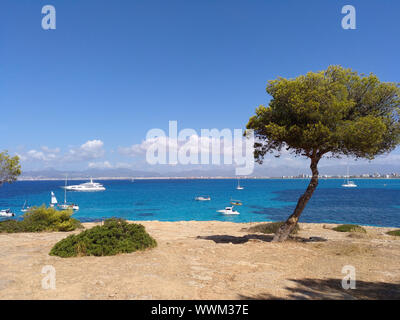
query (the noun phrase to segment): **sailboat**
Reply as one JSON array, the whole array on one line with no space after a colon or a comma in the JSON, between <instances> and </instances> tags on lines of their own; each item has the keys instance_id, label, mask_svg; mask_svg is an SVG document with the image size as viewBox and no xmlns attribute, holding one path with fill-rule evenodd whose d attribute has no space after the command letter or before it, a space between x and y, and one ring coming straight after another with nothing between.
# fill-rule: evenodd
<instances>
[{"instance_id":1,"label":"sailboat","mask_svg":"<svg viewBox=\"0 0 400 320\"><path fill-rule=\"evenodd\" d=\"M240 181L238 178L238 184L236 188L238 190L242 190L245 188L240 186Z\"/></svg>"},{"instance_id":2,"label":"sailboat","mask_svg":"<svg viewBox=\"0 0 400 320\"><path fill-rule=\"evenodd\" d=\"M54 207L58 202L53 191L51 191L51 200L50 207Z\"/></svg>"},{"instance_id":3,"label":"sailboat","mask_svg":"<svg viewBox=\"0 0 400 320\"><path fill-rule=\"evenodd\" d=\"M26 206L27 201L25 200L24 204L21 210L21 212L26 212L31 208L28 206Z\"/></svg>"},{"instance_id":4,"label":"sailboat","mask_svg":"<svg viewBox=\"0 0 400 320\"><path fill-rule=\"evenodd\" d=\"M75 210L79 210L79 206L75 204L69 204L68 205L66 196L67 190L67 175L65 180L64 195L64 204L60 204L57 206L61 209L66 210L72 210L70 209L77 211Z\"/></svg>"},{"instance_id":5,"label":"sailboat","mask_svg":"<svg viewBox=\"0 0 400 320\"><path fill-rule=\"evenodd\" d=\"M353 182L355 181L350 181L349 178L350 177L349 172L349 166L347 166L347 179L343 185L342 183L342 187L351 188L357 187L357 185Z\"/></svg>"}]
</instances>

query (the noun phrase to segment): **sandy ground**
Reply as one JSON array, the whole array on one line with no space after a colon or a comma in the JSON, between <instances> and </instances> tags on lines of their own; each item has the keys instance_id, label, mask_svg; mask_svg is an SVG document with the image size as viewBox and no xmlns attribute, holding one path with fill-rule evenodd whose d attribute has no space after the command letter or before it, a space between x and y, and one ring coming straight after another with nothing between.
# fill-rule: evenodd
<instances>
[{"instance_id":1,"label":"sandy ground","mask_svg":"<svg viewBox=\"0 0 400 320\"><path fill-rule=\"evenodd\" d=\"M55 243L71 233L0 234L0 299L273 299L277 298L300 299L400 299L400 239L383 234L390 229L367 227L368 235L355 235L329 230L335 225L301 224L302 229L296 239L283 243L271 243L269 235L250 232L246 229L255 223L240 224L227 222L166 222L150 221L142 223L158 243L158 247L147 251L108 257L93 257L61 258L49 256L48 252ZM342 290L342 267L351 264L356 270L356 289ZM40 272L45 265L55 266L56 274L56 289L42 289L42 279L46 276ZM329 241L307 241L310 237L323 237ZM85 228L95 225L87 223Z\"/></svg>"}]
</instances>

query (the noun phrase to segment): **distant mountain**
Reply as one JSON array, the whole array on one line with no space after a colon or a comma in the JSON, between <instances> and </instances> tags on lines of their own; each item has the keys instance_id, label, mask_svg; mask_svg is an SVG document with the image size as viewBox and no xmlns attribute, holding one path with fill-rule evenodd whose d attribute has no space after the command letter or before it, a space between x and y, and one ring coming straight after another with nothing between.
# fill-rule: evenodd
<instances>
[{"instance_id":1,"label":"distant mountain","mask_svg":"<svg viewBox=\"0 0 400 320\"><path fill-rule=\"evenodd\" d=\"M137 171L129 169L90 169L82 171L62 171L54 169L44 169L46 170L30 171L23 171L23 172L20 178L23 179L65 179L65 176L68 175L68 179L73 179L100 178L100 177L104 178L127 177L125 178L134 177L157 177L161 175L157 172L143 171Z\"/></svg>"},{"instance_id":2,"label":"distant mountain","mask_svg":"<svg viewBox=\"0 0 400 320\"><path fill-rule=\"evenodd\" d=\"M64 179L67 174L69 179L106 178L156 177L232 177L236 176L234 167L209 167L203 168L187 168L172 167L174 168L159 167L160 171L135 170L122 168L96 169L93 168L81 171L63 171L50 168L37 171L23 171L20 179ZM305 165L301 167L282 166L276 167L269 167L265 165L256 165L253 172L250 176L263 177L297 176L301 174L310 174L310 169ZM378 173L383 174L400 173L400 165L355 164L350 166L350 174L354 175ZM321 175L345 175L347 166L341 165L321 165L319 170Z\"/></svg>"}]
</instances>

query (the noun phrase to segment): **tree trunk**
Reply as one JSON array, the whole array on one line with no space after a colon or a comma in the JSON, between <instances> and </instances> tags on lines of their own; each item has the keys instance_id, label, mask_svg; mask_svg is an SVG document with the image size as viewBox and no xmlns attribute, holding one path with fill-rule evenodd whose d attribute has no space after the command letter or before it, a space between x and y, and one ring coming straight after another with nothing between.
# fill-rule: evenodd
<instances>
[{"instance_id":1,"label":"tree trunk","mask_svg":"<svg viewBox=\"0 0 400 320\"><path fill-rule=\"evenodd\" d=\"M287 220L278 230L273 238L273 242L281 242L285 241L296 226L298 222L300 216L306 205L310 199L318 185L318 176L319 174L317 166L320 159L319 157L311 157L311 163L310 167L312 172L312 177L308 186L304 194L300 197L298 201L295 209L291 216Z\"/></svg>"}]
</instances>

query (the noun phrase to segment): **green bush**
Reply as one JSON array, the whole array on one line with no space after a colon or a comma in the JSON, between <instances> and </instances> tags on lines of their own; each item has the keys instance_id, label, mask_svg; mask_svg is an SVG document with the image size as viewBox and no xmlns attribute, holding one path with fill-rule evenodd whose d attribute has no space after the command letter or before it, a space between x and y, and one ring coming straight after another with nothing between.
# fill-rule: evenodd
<instances>
[{"instance_id":1,"label":"green bush","mask_svg":"<svg viewBox=\"0 0 400 320\"><path fill-rule=\"evenodd\" d=\"M393 230L386 233L389 235L396 236L400 236L400 229L396 230Z\"/></svg>"},{"instance_id":2,"label":"green bush","mask_svg":"<svg viewBox=\"0 0 400 320\"><path fill-rule=\"evenodd\" d=\"M367 233L367 231L362 227L358 225L348 224L343 224L345 225L340 225L336 227L332 228L332 230L339 232L354 232L363 233Z\"/></svg>"},{"instance_id":3,"label":"green bush","mask_svg":"<svg viewBox=\"0 0 400 320\"><path fill-rule=\"evenodd\" d=\"M253 226L248 229L249 231L254 232L258 232L268 234L275 234L278 230L284 223L285 222L273 222L269 223L264 223ZM299 225L297 223L294 229L291 233L292 234L297 234L300 229Z\"/></svg>"},{"instance_id":4,"label":"green bush","mask_svg":"<svg viewBox=\"0 0 400 320\"><path fill-rule=\"evenodd\" d=\"M128 224L125 220L113 218L105 220L104 225L100 226L96 226L90 229L84 231L77 235L71 235L55 244L51 250L50 255L63 257L84 256L106 256L115 255L121 253L128 253L154 247L158 244L146 231L143 225L135 224Z\"/></svg>"},{"instance_id":5,"label":"green bush","mask_svg":"<svg viewBox=\"0 0 400 320\"><path fill-rule=\"evenodd\" d=\"M71 217L73 212L69 210L59 211L53 208L47 208L44 206L40 207L34 207L24 214L23 220L19 221L15 220L8 220L0 222L0 233L34 232L51 231L71 231L82 227L79 221Z\"/></svg>"},{"instance_id":6,"label":"green bush","mask_svg":"<svg viewBox=\"0 0 400 320\"><path fill-rule=\"evenodd\" d=\"M25 230L22 221L11 220L7 220L5 221L1 221L0 224L0 233L14 233L25 232Z\"/></svg>"}]
</instances>

